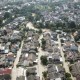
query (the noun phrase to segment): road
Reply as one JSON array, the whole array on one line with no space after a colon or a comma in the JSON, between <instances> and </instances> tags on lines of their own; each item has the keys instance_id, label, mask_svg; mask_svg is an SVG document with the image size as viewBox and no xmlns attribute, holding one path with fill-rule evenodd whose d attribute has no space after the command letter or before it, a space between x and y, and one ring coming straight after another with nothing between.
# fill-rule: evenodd
<instances>
[{"instance_id":1,"label":"road","mask_svg":"<svg viewBox=\"0 0 80 80\"><path fill-rule=\"evenodd\" d=\"M44 55L44 51L42 51L41 47L37 50L39 51L38 54L38 63L37 67L36 65L38 76L39 74L40 80L42 80L43 77L42 72L43 72L47 70L46 67L44 67L41 63L40 57L43 55ZM39 40L38 40L41 46L41 40L43 37L43 35L41 33Z\"/></svg>"},{"instance_id":2,"label":"road","mask_svg":"<svg viewBox=\"0 0 80 80\"><path fill-rule=\"evenodd\" d=\"M12 80L16 80L18 72L17 69L16 65L18 64L20 56L21 56L22 46L23 46L23 42L22 40L21 46L18 52L17 51L17 56L15 60L13 69L12 70Z\"/></svg>"},{"instance_id":3,"label":"road","mask_svg":"<svg viewBox=\"0 0 80 80\"><path fill-rule=\"evenodd\" d=\"M59 36L58 34L58 38L59 46L60 50L63 61L63 67L64 67L66 72L71 74L69 70L69 67L67 62L65 62L65 59L64 54L62 50L61 43ZM74 80L73 76L71 75L72 80Z\"/></svg>"}]
</instances>

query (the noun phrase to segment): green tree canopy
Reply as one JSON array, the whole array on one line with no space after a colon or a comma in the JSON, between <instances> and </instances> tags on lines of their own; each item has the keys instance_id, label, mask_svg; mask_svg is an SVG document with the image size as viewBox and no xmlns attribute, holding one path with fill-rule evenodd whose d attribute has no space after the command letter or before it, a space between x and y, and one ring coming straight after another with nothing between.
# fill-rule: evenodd
<instances>
[{"instance_id":1,"label":"green tree canopy","mask_svg":"<svg viewBox=\"0 0 80 80\"><path fill-rule=\"evenodd\" d=\"M11 76L9 74L5 74L7 75L4 75L4 79L7 80L11 80Z\"/></svg>"},{"instance_id":2,"label":"green tree canopy","mask_svg":"<svg viewBox=\"0 0 80 80\"><path fill-rule=\"evenodd\" d=\"M65 77L67 78L71 77L71 74L69 73L65 73Z\"/></svg>"},{"instance_id":3,"label":"green tree canopy","mask_svg":"<svg viewBox=\"0 0 80 80\"><path fill-rule=\"evenodd\" d=\"M48 61L46 56L41 56L40 60L41 58L41 62L43 65L47 65Z\"/></svg>"},{"instance_id":4,"label":"green tree canopy","mask_svg":"<svg viewBox=\"0 0 80 80\"><path fill-rule=\"evenodd\" d=\"M70 78L66 78L66 80L73 80Z\"/></svg>"},{"instance_id":5,"label":"green tree canopy","mask_svg":"<svg viewBox=\"0 0 80 80\"><path fill-rule=\"evenodd\" d=\"M4 19L10 18L10 13L8 12L7 11L4 15Z\"/></svg>"},{"instance_id":6,"label":"green tree canopy","mask_svg":"<svg viewBox=\"0 0 80 80\"><path fill-rule=\"evenodd\" d=\"M0 19L0 27L2 25L3 19Z\"/></svg>"},{"instance_id":7,"label":"green tree canopy","mask_svg":"<svg viewBox=\"0 0 80 80\"><path fill-rule=\"evenodd\" d=\"M47 78L47 71L45 71L42 73L44 78Z\"/></svg>"},{"instance_id":8,"label":"green tree canopy","mask_svg":"<svg viewBox=\"0 0 80 80\"><path fill-rule=\"evenodd\" d=\"M70 21L69 24L68 22L69 28L76 28L76 25L74 21Z\"/></svg>"}]
</instances>

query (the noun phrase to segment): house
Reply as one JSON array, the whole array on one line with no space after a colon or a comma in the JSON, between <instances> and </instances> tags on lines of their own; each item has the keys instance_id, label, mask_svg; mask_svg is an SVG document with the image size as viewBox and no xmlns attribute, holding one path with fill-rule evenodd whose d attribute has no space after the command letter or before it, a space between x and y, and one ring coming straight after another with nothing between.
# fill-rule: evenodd
<instances>
[{"instance_id":1,"label":"house","mask_svg":"<svg viewBox=\"0 0 80 80\"><path fill-rule=\"evenodd\" d=\"M37 61L36 54L30 53L31 54L25 53L27 54L24 53L20 58L19 62L20 60L19 65L24 66L32 66L36 63L37 65Z\"/></svg>"},{"instance_id":2,"label":"house","mask_svg":"<svg viewBox=\"0 0 80 80\"><path fill-rule=\"evenodd\" d=\"M48 70L48 79L51 80L58 80L56 79L62 80L64 77L65 70L64 69L62 66L53 64L48 64L47 68Z\"/></svg>"},{"instance_id":3,"label":"house","mask_svg":"<svg viewBox=\"0 0 80 80\"><path fill-rule=\"evenodd\" d=\"M16 80L25 80L25 76L19 76L21 77L17 77Z\"/></svg>"},{"instance_id":4,"label":"house","mask_svg":"<svg viewBox=\"0 0 80 80\"><path fill-rule=\"evenodd\" d=\"M2 69L1 67L0 71L0 75L12 74L11 73L12 70L8 68Z\"/></svg>"},{"instance_id":5,"label":"house","mask_svg":"<svg viewBox=\"0 0 80 80\"><path fill-rule=\"evenodd\" d=\"M32 31L28 31L27 35L28 37L32 37L34 34L34 32Z\"/></svg>"},{"instance_id":6,"label":"house","mask_svg":"<svg viewBox=\"0 0 80 80\"><path fill-rule=\"evenodd\" d=\"M29 75L27 78L27 80L39 80L41 79L37 76L33 75Z\"/></svg>"},{"instance_id":7,"label":"house","mask_svg":"<svg viewBox=\"0 0 80 80\"><path fill-rule=\"evenodd\" d=\"M37 59L35 54L31 53L33 54L29 54L27 60L31 62L32 64L32 65L36 62L36 58Z\"/></svg>"},{"instance_id":8,"label":"house","mask_svg":"<svg viewBox=\"0 0 80 80\"><path fill-rule=\"evenodd\" d=\"M14 54L10 54L6 56L6 61L10 62L14 62L15 59Z\"/></svg>"},{"instance_id":9,"label":"house","mask_svg":"<svg viewBox=\"0 0 80 80\"><path fill-rule=\"evenodd\" d=\"M78 46L74 44L71 44L70 49L72 51L78 51Z\"/></svg>"},{"instance_id":10,"label":"house","mask_svg":"<svg viewBox=\"0 0 80 80\"><path fill-rule=\"evenodd\" d=\"M69 42L67 42L63 45L63 49L64 55L66 59L66 61L71 61L69 62L74 61L80 60L80 54L79 53L77 44L76 44L73 42L67 41Z\"/></svg>"},{"instance_id":11,"label":"house","mask_svg":"<svg viewBox=\"0 0 80 80\"><path fill-rule=\"evenodd\" d=\"M67 50L72 51L77 51L78 53L78 48L77 44L73 43L75 42L68 41L66 42L65 43L63 46L64 51L69 51Z\"/></svg>"},{"instance_id":12,"label":"house","mask_svg":"<svg viewBox=\"0 0 80 80\"><path fill-rule=\"evenodd\" d=\"M61 64L62 62L62 57L57 54L53 54L50 56L48 56L48 61L53 63L56 64Z\"/></svg>"},{"instance_id":13,"label":"house","mask_svg":"<svg viewBox=\"0 0 80 80\"><path fill-rule=\"evenodd\" d=\"M5 55L0 55L0 68L5 68Z\"/></svg>"},{"instance_id":14,"label":"house","mask_svg":"<svg viewBox=\"0 0 80 80\"><path fill-rule=\"evenodd\" d=\"M0 29L0 37L5 35L4 32L3 28L1 31Z\"/></svg>"},{"instance_id":15,"label":"house","mask_svg":"<svg viewBox=\"0 0 80 80\"><path fill-rule=\"evenodd\" d=\"M17 42L17 43L12 44L10 47L10 51L14 53L18 53L17 52L19 49L20 43Z\"/></svg>"},{"instance_id":16,"label":"house","mask_svg":"<svg viewBox=\"0 0 80 80\"><path fill-rule=\"evenodd\" d=\"M12 34L10 38L11 41L21 41L21 36L17 34Z\"/></svg>"},{"instance_id":17,"label":"house","mask_svg":"<svg viewBox=\"0 0 80 80\"><path fill-rule=\"evenodd\" d=\"M10 74L6 74L4 75L0 75L0 80L11 80L11 75Z\"/></svg>"},{"instance_id":18,"label":"house","mask_svg":"<svg viewBox=\"0 0 80 80\"><path fill-rule=\"evenodd\" d=\"M61 56L59 47L56 45L53 47L54 54L56 54L60 56Z\"/></svg>"},{"instance_id":19,"label":"house","mask_svg":"<svg viewBox=\"0 0 80 80\"><path fill-rule=\"evenodd\" d=\"M29 64L33 65L33 63L27 60L25 60L18 65L20 65L26 67L27 65L27 67L31 65Z\"/></svg>"},{"instance_id":20,"label":"house","mask_svg":"<svg viewBox=\"0 0 80 80\"><path fill-rule=\"evenodd\" d=\"M59 40L57 38L57 33L55 32L53 33L51 33L51 39L55 41Z\"/></svg>"},{"instance_id":21,"label":"house","mask_svg":"<svg viewBox=\"0 0 80 80\"><path fill-rule=\"evenodd\" d=\"M53 45L51 39L51 33L49 32L45 32L43 35L43 37L46 42L45 47L45 51L51 52L52 53L53 52L52 45Z\"/></svg>"},{"instance_id":22,"label":"house","mask_svg":"<svg viewBox=\"0 0 80 80\"><path fill-rule=\"evenodd\" d=\"M9 46L11 46L7 43L9 42L5 43L1 43L0 50L0 54L8 54L9 52Z\"/></svg>"},{"instance_id":23,"label":"house","mask_svg":"<svg viewBox=\"0 0 80 80\"><path fill-rule=\"evenodd\" d=\"M64 54L64 55L66 59L66 61L71 61L69 62L73 61L77 61L80 60L80 54L78 52L72 51L66 51Z\"/></svg>"},{"instance_id":24,"label":"house","mask_svg":"<svg viewBox=\"0 0 80 80\"><path fill-rule=\"evenodd\" d=\"M31 68L27 69L26 73L28 76L28 72L30 74L36 74L36 67Z\"/></svg>"},{"instance_id":25,"label":"house","mask_svg":"<svg viewBox=\"0 0 80 80\"><path fill-rule=\"evenodd\" d=\"M30 68L29 70L28 68L26 72L27 80L40 80L39 76L37 76L36 69L37 68Z\"/></svg>"},{"instance_id":26,"label":"house","mask_svg":"<svg viewBox=\"0 0 80 80\"><path fill-rule=\"evenodd\" d=\"M25 53L29 52L30 48L30 44L29 46L27 43L25 43L22 48L22 53Z\"/></svg>"},{"instance_id":27,"label":"house","mask_svg":"<svg viewBox=\"0 0 80 80\"><path fill-rule=\"evenodd\" d=\"M51 45L46 44L46 49L45 50L51 53L53 52L53 49Z\"/></svg>"},{"instance_id":28,"label":"house","mask_svg":"<svg viewBox=\"0 0 80 80\"><path fill-rule=\"evenodd\" d=\"M71 65L71 70L70 70L73 76L76 77L76 80L80 80L80 60L79 62L75 62L75 63Z\"/></svg>"},{"instance_id":29,"label":"house","mask_svg":"<svg viewBox=\"0 0 80 80\"><path fill-rule=\"evenodd\" d=\"M4 68L7 67L12 66L15 59L14 55L12 54L7 54L5 55L0 55L0 68Z\"/></svg>"},{"instance_id":30,"label":"house","mask_svg":"<svg viewBox=\"0 0 80 80\"><path fill-rule=\"evenodd\" d=\"M63 32L60 30L56 30L56 33L61 34Z\"/></svg>"},{"instance_id":31,"label":"house","mask_svg":"<svg viewBox=\"0 0 80 80\"><path fill-rule=\"evenodd\" d=\"M2 36L0 37L3 41L4 42L8 42L8 41L10 37L7 35L6 36Z\"/></svg>"}]
</instances>

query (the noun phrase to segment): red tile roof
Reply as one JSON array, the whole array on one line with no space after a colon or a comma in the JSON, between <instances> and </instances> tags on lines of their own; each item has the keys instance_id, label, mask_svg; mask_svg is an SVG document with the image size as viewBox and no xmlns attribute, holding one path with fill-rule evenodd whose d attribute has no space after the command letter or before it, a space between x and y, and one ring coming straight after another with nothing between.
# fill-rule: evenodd
<instances>
[{"instance_id":1,"label":"red tile roof","mask_svg":"<svg viewBox=\"0 0 80 80\"><path fill-rule=\"evenodd\" d=\"M11 72L12 70L7 68L5 69L1 69L0 71L0 75L11 74Z\"/></svg>"}]
</instances>

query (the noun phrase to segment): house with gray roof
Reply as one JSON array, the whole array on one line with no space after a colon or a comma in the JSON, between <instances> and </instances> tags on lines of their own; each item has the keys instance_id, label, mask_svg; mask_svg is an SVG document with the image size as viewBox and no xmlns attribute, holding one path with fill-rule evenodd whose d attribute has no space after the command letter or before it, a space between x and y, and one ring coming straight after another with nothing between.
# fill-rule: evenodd
<instances>
[{"instance_id":1,"label":"house with gray roof","mask_svg":"<svg viewBox=\"0 0 80 80\"><path fill-rule=\"evenodd\" d=\"M39 76L35 75L38 74L36 72L36 68L35 67L33 68L26 69L28 70L26 72L27 80L40 80Z\"/></svg>"},{"instance_id":2,"label":"house with gray roof","mask_svg":"<svg viewBox=\"0 0 80 80\"><path fill-rule=\"evenodd\" d=\"M62 57L57 54L53 54L47 57L47 58L50 63L59 64L63 63L62 62Z\"/></svg>"},{"instance_id":3,"label":"house with gray roof","mask_svg":"<svg viewBox=\"0 0 80 80\"><path fill-rule=\"evenodd\" d=\"M57 79L61 80L64 79L64 75L65 71L63 67L59 65L52 64L48 64L47 68L48 70L48 79L51 80L59 80Z\"/></svg>"},{"instance_id":4,"label":"house with gray roof","mask_svg":"<svg viewBox=\"0 0 80 80\"><path fill-rule=\"evenodd\" d=\"M19 76L21 77L17 77L16 80L25 80L25 76Z\"/></svg>"}]
</instances>

